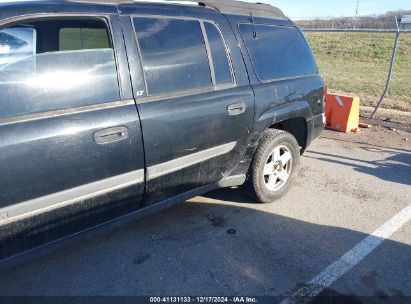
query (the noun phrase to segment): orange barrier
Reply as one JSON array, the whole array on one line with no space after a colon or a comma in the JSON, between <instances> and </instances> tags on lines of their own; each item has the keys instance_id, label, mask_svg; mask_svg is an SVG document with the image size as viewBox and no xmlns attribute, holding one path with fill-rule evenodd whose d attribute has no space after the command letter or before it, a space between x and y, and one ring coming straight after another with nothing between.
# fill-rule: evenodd
<instances>
[{"instance_id":1,"label":"orange barrier","mask_svg":"<svg viewBox=\"0 0 411 304\"><path fill-rule=\"evenodd\" d=\"M357 97L328 93L326 96L325 106L326 120L326 124L328 128L342 132L348 133L349 132L357 132L359 127L359 109L360 101L359 97Z\"/></svg>"}]
</instances>

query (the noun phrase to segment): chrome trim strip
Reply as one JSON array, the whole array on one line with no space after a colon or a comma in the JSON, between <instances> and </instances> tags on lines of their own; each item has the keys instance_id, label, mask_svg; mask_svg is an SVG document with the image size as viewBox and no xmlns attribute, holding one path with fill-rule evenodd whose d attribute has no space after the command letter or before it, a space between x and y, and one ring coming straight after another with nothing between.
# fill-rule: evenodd
<instances>
[{"instance_id":1,"label":"chrome trim strip","mask_svg":"<svg viewBox=\"0 0 411 304\"><path fill-rule=\"evenodd\" d=\"M0 119L0 126L13 124L32 121L62 116L74 114L94 111L113 108L126 106L135 105L134 99L129 99L131 100L126 100L110 102L85 106L71 108L58 110L47 111L43 112L26 114L1 118Z\"/></svg>"},{"instance_id":2,"label":"chrome trim strip","mask_svg":"<svg viewBox=\"0 0 411 304\"><path fill-rule=\"evenodd\" d=\"M7 217L0 221L0 226L18 219L40 213L43 213L49 210L58 208L69 205L74 204L86 199L106 194L110 192L136 184L144 183L144 170L142 169L112 177L73 188L38 198L8 206L0 209L0 214L7 214Z\"/></svg>"},{"instance_id":3,"label":"chrome trim strip","mask_svg":"<svg viewBox=\"0 0 411 304\"><path fill-rule=\"evenodd\" d=\"M160 164L148 167L147 170L147 180L151 180L161 176L169 174L183 169L194 165L215 157L225 154L233 150L237 143L238 142L232 142L230 143L215 147L195 153Z\"/></svg>"}]
</instances>

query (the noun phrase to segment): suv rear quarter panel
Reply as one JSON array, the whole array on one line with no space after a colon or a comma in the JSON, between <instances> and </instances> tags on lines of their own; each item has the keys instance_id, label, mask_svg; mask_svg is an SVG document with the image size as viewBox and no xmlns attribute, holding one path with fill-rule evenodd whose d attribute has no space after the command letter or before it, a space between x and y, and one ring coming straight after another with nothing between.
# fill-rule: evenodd
<instances>
[{"instance_id":1,"label":"suv rear quarter panel","mask_svg":"<svg viewBox=\"0 0 411 304\"><path fill-rule=\"evenodd\" d=\"M261 133L268 128L279 122L292 118L305 118L307 125L307 145L309 145L313 139L317 137L323 128L322 121L322 113L324 112L323 97L323 92L324 82L319 74L291 78L279 79L263 82L259 80L255 72L246 46L239 30L239 24L246 23L251 23L269 25L295 27L294 22L287 20L277 20L261 18L254 18L253 21L250 17L240 16L226 16L231 24L241 50L248 73L250 82L254 90L256 103L255 108L255 130L254 137L258 140Z\"/></svg>"}]
</instances>

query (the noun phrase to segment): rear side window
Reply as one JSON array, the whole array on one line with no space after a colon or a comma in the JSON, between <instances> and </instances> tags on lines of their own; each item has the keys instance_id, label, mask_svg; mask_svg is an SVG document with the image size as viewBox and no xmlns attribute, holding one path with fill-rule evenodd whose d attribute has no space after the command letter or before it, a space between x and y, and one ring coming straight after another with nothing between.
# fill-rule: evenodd
<instances>
[{"instance_id":1,"label":"rear side window","mask_svg":"<svg viewBox=\"0 0 411 304\"><path fill-rule=\"evenodd\" d=\"M271 26L264 25L240 24L240 31L246 45L254 68L258 78L262 81L267 81L282 78L294 77L315 74L317 73L317 68L311 52L305 40L299 31L293 27Z\"/></svg>"},{"instance_id":2,"label":"rear side window","mask_svg":"<svg viewBox=\"0 0 411 304\"><path fill-rule=\"evenodd\" d=\"M215 80L217 85L233 83L233 79L227 52L227 48L219 30L215 25L209 22L205 22L204 25L209 43L210 47L211 54L215 75Z\"/></svg>"},{"instance_id":3,"label":"rear side window","mask_svg":"<svg viewBox=\"0 0 411 304\"><path fill-rule=\"evenodd\" d=\"M4 117L62 109L120 100L117 73L113 50L110 46L108 31L104 22L100 21L50 20L30 21L10 28L0 29L0 117Z\"/></svg>"},{"instance_id":4,"label":"rear side window","mask_svg":"<svg viewBox=\"0 0 411 304\"><path fill-rule=\"evenodd\" d=\"M147 88L149 95L161 94L203 88L212 87L212 82L210 68L204 38L201 29L199 21L162 18L135 18L134 23L142 59Z\"/></svg>"}]
</instances>

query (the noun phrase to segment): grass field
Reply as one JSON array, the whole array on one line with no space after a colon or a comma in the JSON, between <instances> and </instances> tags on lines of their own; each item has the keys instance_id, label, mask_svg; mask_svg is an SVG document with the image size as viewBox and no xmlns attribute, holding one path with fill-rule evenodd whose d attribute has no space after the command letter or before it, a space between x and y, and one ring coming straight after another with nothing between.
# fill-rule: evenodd
<instances>
[{"instance_id":1,"label":"grass field","mask_svg":"<svg viewBox=\"0 0 411 304\"><path fill-rule=\"evenodd\" d=\"M379 99L384 87L391 58L395 35L387 33L305 33L315 54L321 74L324 76L330 90L343 93L353 94L361 97L363 105L374 105ZM397 57L390 89L383 106L385 108L411 111L411 34L401 34Z\"/></svg>"}]
</instances>

